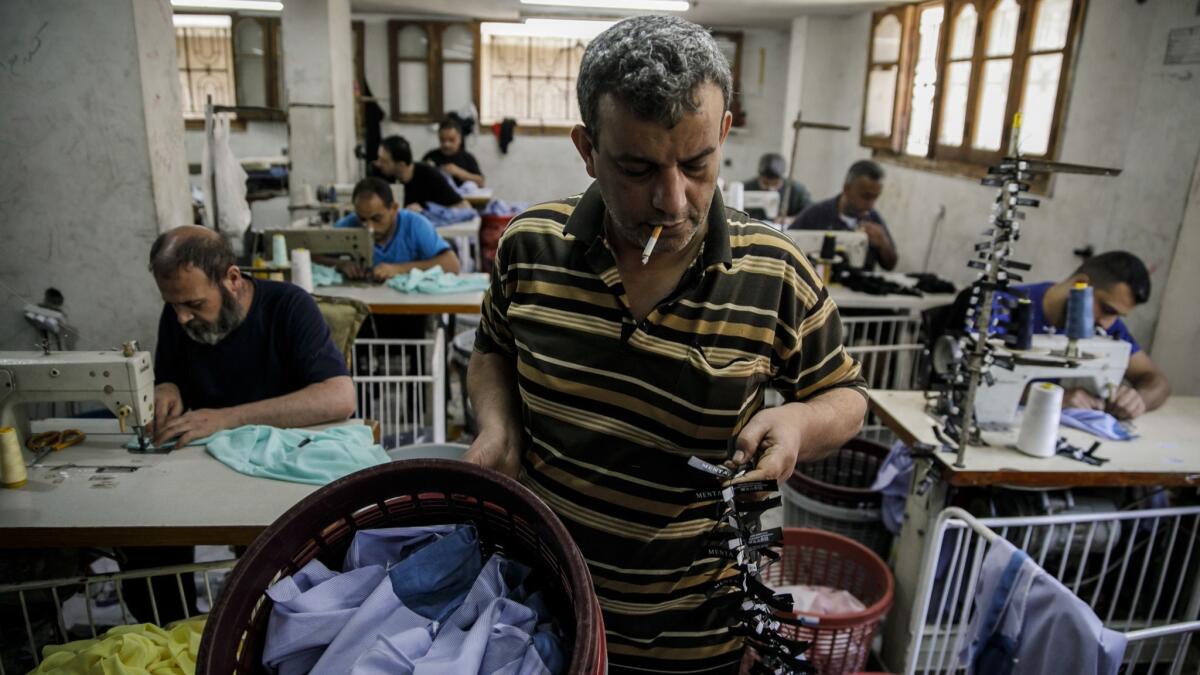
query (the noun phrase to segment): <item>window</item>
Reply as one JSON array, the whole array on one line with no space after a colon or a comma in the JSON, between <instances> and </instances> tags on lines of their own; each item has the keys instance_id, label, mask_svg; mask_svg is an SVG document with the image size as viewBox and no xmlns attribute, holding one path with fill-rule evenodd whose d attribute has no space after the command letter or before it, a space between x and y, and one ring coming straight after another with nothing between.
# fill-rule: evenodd
<instances>
[{"instance_id":1,"label":"window","mask_svg":"<svg viewBox=\"0 0 1200 675\"><path fill-rule=\"evenodd\" d=\"M941 161L983 166L1018 150L1022 155L1053 158L1056 152L1058 126L1064 114L1063 99L1071 57L1082 21L1084 0L939 0L893 8L874 14L864 94L862 145L876 148L877 153L918 158L925 166L937 169ZM1013 118L1018 111L1022 115L1019 133L1013 138Z\"/></svg>"},{"instance_id":2,"label":"window","mask_svg":"<svg viewBox=\"0 0 1200 675\"><path fill-rule=\"evenodd\" d=\"M239 117L245 119L284 119L281 109L282 60L279 22L277 18L206 14L202 15L174 15L178 64L180 77L184 120L202 120L209 95L215 105L254 106L265 110L239 113Z\"/></svg>"},{"instance_id":3,"label":"window","mask_svg":"<svg viewBox=\"0 0 1200 675\"><path fill-rule=\"evenodd\" d=\"M389 21L389 69L391 84L391 116L394 121L422 123L436 121L445 115L479 99L479 79L477 75L476 58L478 39L477 24L434 22Z\"/></svg>"}]
</instances>

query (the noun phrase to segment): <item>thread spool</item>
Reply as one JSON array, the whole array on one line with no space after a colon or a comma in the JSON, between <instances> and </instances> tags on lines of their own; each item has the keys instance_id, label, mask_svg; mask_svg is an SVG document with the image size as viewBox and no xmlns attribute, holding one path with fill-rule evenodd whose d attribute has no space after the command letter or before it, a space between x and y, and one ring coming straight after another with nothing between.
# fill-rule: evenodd
<instances>
[{"instance_id":1,"label":"thread spool","mask_svg":"<svg viewBox=\"0 0 1200 675\"><path fill-rule=\"evenodd\" d=\"M1029 350L1032 346L1033 325L1032 316L1032 302L1027 298L1018 298L1017 305L1012 311L1012 324L1015 329L1015 341L1013 347L1018 350Z\"/></svg>"},{"instance_id":2,"label":"thread spool","mask_svg":"<svg viewBox=\"0 0 1200 675\"><path fill-rule=\"evenodd\" d=\"M1017 442L1017 449L1028 455L1041 458L1054 457L1056 450L1064 389L1061 386L1047 382L1031 385Z\"/></svg>"},{"instance_id":3,"label":"thread spool","mask_svg":"<svg viewBox=\"0 0 1200 675\"><path fill-rule=\"evenodd\" d=\"M286 238L283 234L275 234L272 239L273 251L272 263L276 266L286 266L288 263L288 256Z\"/></svg>"},{"instance_id":4,"label":"thread spool","mask_svg":"<svg viewBox=\"0 0 1200 675\"><path fill-rule=\"evenodd\" d=\"M2 427L0 431L0 480L5 488L15 489L24 486L27 481L27 474L23 456L16 430L11 427Z\"/></svg>"},{"instance_id":5,"label":"thread spool","mask_svg":"<svg viewBox=\"0 0 1200 675\"><path fill-rule=\"evenodd\" d=\"M1077 282L1069 292L1067 308L1066 333L1069 340L1087 339L1095 335L1095 324L1093 312L1093 288L1082 282Z\"/></svg>"},{"instance_id":6,"label":"thread spool","mask_svg":"<svg viewBox=\"0 0 1200 675\"><path fill-rule=\"evenodd\" d=\"M311 258L310 251L303 248L297 248L292 250L291 255L291 264L292 282L303 289L307 292L312 293L314 288L313 281Z\"/></svg>"},{"instance_id":7,"label":"thread spool","mask_svg":"<svg viewBox=\"0 0 1200 675\"><path fill-rule=\"evenodd\" d=\"M837 243L836 236L832 234L825 234L823 238L820 253L820 259L824 261L831 261L835 258L837 247Z\"/></svg>"}]
</instances>

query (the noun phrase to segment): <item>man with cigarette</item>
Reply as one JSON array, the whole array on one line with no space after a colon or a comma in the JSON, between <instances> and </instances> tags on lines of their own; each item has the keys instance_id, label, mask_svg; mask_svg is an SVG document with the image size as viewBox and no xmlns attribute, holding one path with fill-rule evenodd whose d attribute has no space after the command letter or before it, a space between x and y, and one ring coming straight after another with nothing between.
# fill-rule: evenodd
<instances>
[{"instance_id":1,"label":"man with cigarette","mask_svg":"<svg viewBox=\"0 0 1200 675\"><path fill-rule=\"evenodd\" d=\"M864 268L872 271L877 263L886 270L894 270L898 258L895 244L882 217L873 207L882 193L884 173L879 165L869 160L860 160L851 166L845 178L842 192L836 196L809 206L794 220L789 229L826 230L860 230L866 233L869 241L869 248Z\"/></svg>"},{"instance_id":2,"label":"man with cigarette","mask_svg":"<svg viewBox=\"0 0 1200 675\"><path fill-rule=\"evenodd\" d=\"M623 20L591 41L582 59L576 88L583 121L570 135L593 183L583 194L534 206L513 220L501 241L467 376L480 431L465 459L517 476L562 518L588 562L604 612L610 672L737 673L743 644L729 629L735 595L721 591L716 582L734 574L731 563L703 552L719 515L712 500L699 501L695 491L713 487L712 478L687 467L691 455L713 462L757 463L742 480L783 480L798 463L824 458L859 430L866 408L859 365L844 352L837 310L803 255L787 237L724 206L715 185L730 121L731 78L727 62L706 30L678 17L645 16ZM780 390L787 403L774 409L762 406L766 386Z\"/></svg>"}]
</instances>

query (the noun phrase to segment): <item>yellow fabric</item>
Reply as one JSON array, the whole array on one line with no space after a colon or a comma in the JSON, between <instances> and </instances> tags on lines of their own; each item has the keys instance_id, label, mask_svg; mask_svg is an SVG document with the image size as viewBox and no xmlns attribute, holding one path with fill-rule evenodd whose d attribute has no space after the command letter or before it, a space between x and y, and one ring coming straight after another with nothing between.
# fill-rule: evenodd
<instances>
[{"instance_id":1,"label":"yellow fabric","mask_svg":"<svg viewBox=\"0 0 1200 675\"><path fill-rule=\"evenodd\" d=\"M43 647L43 662L29 675L50 673L71 675L194 675L198 649L206 618L202 616L177 622L164 629L152 624L139 624L114 627L99 638L76 641L61 645Z\"/></svg>"}]
</instances>

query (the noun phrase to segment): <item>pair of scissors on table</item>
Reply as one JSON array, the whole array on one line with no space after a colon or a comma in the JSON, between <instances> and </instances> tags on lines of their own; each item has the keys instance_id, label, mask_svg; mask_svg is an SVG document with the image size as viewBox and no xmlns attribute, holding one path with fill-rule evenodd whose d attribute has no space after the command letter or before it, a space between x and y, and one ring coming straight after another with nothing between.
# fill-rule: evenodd
<instances>
[{"instance_id":1,"label":"pair of scissors on table","mask_svg":"<svg viewBox=\"0 0 1200 675\"><path fill-rule=\"evenodd\" d=\"M36 453L33 465L39 464L48 454L80 443L86 439L86 434L75 428L62 431L49 431L32 435L26 442L26 447Z\"/></svg>"}]
</instances>

